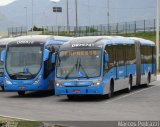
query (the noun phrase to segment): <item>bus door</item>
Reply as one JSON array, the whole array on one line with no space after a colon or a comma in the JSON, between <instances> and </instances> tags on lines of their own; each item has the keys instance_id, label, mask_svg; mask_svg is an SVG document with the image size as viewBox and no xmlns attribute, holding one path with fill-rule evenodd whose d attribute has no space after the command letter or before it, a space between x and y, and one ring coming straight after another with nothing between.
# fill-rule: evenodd
<instances>
[{"instance_id":1,"label":"bus door","mask_svg":"<svg viewBox=\"0 0 160 127\"><path fill-rule=\"evenodd\" d=\"M143 68L141 68L141 61L143 56L142 56L141 52L141 48L139 47L141 47L140 42L136 41L135 44L136 58L136 83L137 85L141 83L141 71L144 71L143 70ZM142 69L142 70L141 70L141 69Z\"/></svg>"}]
</instances>

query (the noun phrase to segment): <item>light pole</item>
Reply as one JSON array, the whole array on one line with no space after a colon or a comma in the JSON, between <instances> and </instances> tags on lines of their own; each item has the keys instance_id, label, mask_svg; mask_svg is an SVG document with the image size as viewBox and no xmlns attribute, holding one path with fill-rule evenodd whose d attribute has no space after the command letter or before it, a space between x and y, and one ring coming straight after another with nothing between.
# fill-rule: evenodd
<instances>
[{"instance_id":1,"label":"light pole","mask_svg":"<svg viewBox=\"0 0 160 127\"><path fill-rule=\"evenodd\" d=\"M68 34L70 30L69 25L69 5L68 0L67 1L67 5L66 3L67 7L67 32Z\"/></svg>"},{"instance_id":2,"label":"light pole","mask_svg":"<svg viewBox=\"0 0 160 127\"><path fill-rule=\"evenodd\" d=\"M54 3L55 3L55 5L56 11L55 9L56 17L56 27L57 31L56 29L57 33L56 33L58 36L58 23L57 22L58 18L57 11L58 13L57 7L57 3L61 0L49 0Z\"/></svg>"},{"instance_id":3,"label":"light pole","mask_svg":"<svg viewBox=\"0 0 160 127\"><path fill-rule=\"evenodd\" d=\"M28 32L28 8L26 7L24 7L26 11L26 29Z\"/></svg>"},{"instance_id":4,"label":"light pole","mask_svg":"<svg viewBox=\"0 0 160 127\"><path fill-rule=\"evenodd\" d=\"M76 32L77 34L78 24L78 9L77 0L75 0L75 6L76 18L75 16L76 20L75 18L76 22Z\"/></svg>"},{"instance_id":5,"label":"light pole","mask_svg":"<svg viewBox=\"0 0 160 127\"><path fill-rule=\"evenodd\" d=\"M110 24L110 2L111 1L107 0L107 16L108 28L108 34L109 32L110 28L109 30Z\"/></svg>"},{"instance_id":6,"label":"light pole","mask_svg":"<svg viewBox=\"0 0 160 127\"><path fill-rule=\"evenodd\" d=\"M89 26L88 28L89 32L89 36L90 34L90 21L91 23L90 14L90 0L88 0L88 7L89 19Z\"/></svg>"},{"instance_id":7,"label":"light pole","mask_svg":"<svg viewBox=\"0 0 160 127\"><path fill-rule=\"evenodd\" d=\"M32 33L33 31L33 26L34 28L33 23L34 19L33 14L33 7L34 3L33 5L33 0L32 1Z\"/></svg>"},{"instance_id":8,"label":"light pole","mask_svg":"<svg viewBox=\"0 0 160 127\"><path fill-rule=\"evenodd\" d=\"M156 20L157 18L156 32L156 55L157 59L156 57L157 63L157 74L159 71L159 33L160 19L160 11L159 13L160 9L160 1L158 0L157 1L157 16Z\"/></svg>"}]
</instances>

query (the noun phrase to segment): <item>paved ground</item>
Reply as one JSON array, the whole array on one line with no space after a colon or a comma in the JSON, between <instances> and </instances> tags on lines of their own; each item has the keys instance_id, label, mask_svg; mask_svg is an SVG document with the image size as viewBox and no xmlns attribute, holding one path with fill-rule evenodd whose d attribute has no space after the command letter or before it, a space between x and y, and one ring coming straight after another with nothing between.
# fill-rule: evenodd
<instances>
[{"instance_id":1,"label":"paved ground","mask_svg":"<svg viewBox=\"0 0 160 127\"><path fill-rule=\"evenodd\" d=\"M63 121L67 120L74 121L85 120L83 121L104 120L156 120L160 120L160 85L160 81L155 81L157 82L152 83L150 87L147 88L143 87L135 87L132 92L128 94L123 91L116 93L112 99L105 99L102 97L93 97L81 98L75 101L70 101L64 96L56 97L58 96L52 96L52 93L29 93L23 97L19 97L16 93L10 93L0 92L0 115L16 117L35 120L59 121L59 120Z\"/></svg>"}]
</instances>

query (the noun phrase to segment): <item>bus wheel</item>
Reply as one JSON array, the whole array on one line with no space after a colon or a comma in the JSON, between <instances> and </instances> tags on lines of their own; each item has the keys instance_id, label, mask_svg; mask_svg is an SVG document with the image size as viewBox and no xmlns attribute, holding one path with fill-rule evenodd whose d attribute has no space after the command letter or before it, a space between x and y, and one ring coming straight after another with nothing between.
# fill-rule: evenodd
<instances>
[{"instance_id":1,"label":"bus wheel","mask_svg":"<svg viewBox=\"0 0 160 127\"><path fill-rule=\"evenodd\" d=\"M112 80L110 86L110 87L108 95L108 99L109 98L113 97L114 93L114 84Z\"/></svg>"},{"instance_id":2,"label":"bus wheel","mask_svg":"<svg viewBox=\"0 0 160 127\"><path fill-rule=\"evenodd\" d=\"M18 91L18 95L21 96L25 95L25 91Z\"/></svg>"},{"instance_id":3,"label":"bus wheel","mask_svg":"<svg viewBox=\"0 0 160 127\"><path fill-rule=\"evenodd\" d=\"M4 86L1 86L2 91L4 91Z\"/></svg>"},{"instance_id":4,"label":"bus wheel","mask_svg":"<svg viewBox=\"0 0 160 127\"><path fill-rule=\"evenodd\" d=\"M132 77L130 76L128 85L127 92L128 93L131 91L132 87Z\"/></svg>"},{"instance_id":5,"label":"bus wheel","mask_svg":"<svg viewBox=\"0 0 160 127\"><path fill-rule=\"evenodd\" d=\"M73 95L67 95L67 98L70 100L74 100L79 96Z\"/></svg>"},{"instance_id":6,"label":"bus wheel","mask_svg":"<svg viewBox=\"0 0 160 127\"><path fill-rule=\"evenodd\" d=\"M146 82L145 87L148 87L151 81L151 77L150 72L147 77L147 84Z\"/></svg>"}]
</instances>

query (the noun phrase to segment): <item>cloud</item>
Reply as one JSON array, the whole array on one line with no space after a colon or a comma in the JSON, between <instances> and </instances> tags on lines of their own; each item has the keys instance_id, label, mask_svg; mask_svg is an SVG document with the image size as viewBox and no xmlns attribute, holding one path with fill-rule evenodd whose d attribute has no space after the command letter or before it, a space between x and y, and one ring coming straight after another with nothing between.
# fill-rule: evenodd
<instances>
[{"instance_id":1,"label":"cloud","mask_svg":"<svg viewBox=\"0 0 160 127\"><path fill-rule=\"evenodd\" d=\"M0 0L0 6L5 6L10 4L18 0Z\"/></svg>"}]
</instances>

